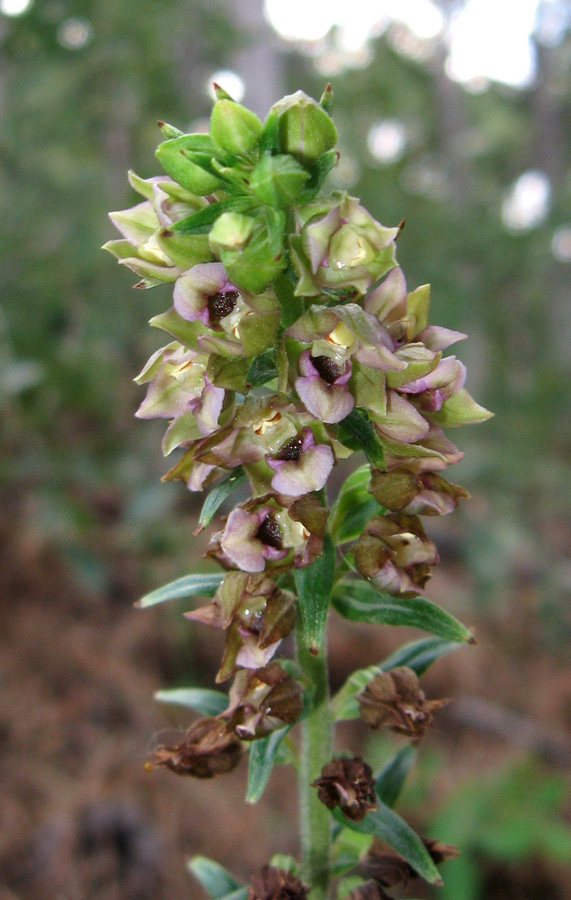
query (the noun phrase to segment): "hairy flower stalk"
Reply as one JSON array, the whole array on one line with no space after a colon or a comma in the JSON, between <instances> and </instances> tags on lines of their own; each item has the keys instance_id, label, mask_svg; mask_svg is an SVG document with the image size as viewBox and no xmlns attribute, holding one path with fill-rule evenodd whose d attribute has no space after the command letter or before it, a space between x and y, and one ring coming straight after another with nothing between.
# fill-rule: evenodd
<instances>
[{"instance_id":1,"label":"hairy flower stalk","mask_svg":"<svg viewBox=\"0 0 571 900\"><path fill-rule=\"evenodd\" d=\"M417 678L432 661L459 643L474 641L469 631L422 593L439 555L420 517L448 514L468 492L442 475L463 456L442 429L485 421L490 415L465 391L465 365L444 350L467 336L429 323L429 285L409 290L396 258L397 227L382 226L356 199L343 192L323 193L325 178L338 159L330 86L318 103L300 91L275 103L264 122L218 88L208 134L185 134L164 123L157 159L166 174L144 179L130 172L130 184L143 199L131 208L109 214L121 237L104 246L139 277L138 288L172 284L172 305L152 318L151 325L168 336L135 380L148 388L136 416L168 419L162 450L179 456L164 478L183 481L192 492L210 487L198 528L207 528L234 489L246 483L250 492L213 527L207 554L222 573L190 575L180 581L180 595L211 597L185 614L192 622L224 630L226 639L217 682L231 682L228 695L197 688L171 694L200 714L177 743L157 748L152 764L201 779L232 771L249 751L248 801L259 800L274 763L299 754L301 863L277 855L239 896L277 900L330 897L333 870L363 877L353 896L385 897L383 887L417 875L434 884L442 883L434 861L442 861L387 804L382 782L361 757L331 756L334 720L361 717L372 729L384 725L416 744L424 736L443 700L427 700ZM396 659L355 673L332 700L327 683L326 626L330 604L349 620L414 625L435 636L408 646ZM368 855L362 863L356 843L342 845L349 829L390 844L401 856ZM329 508L326 489L337 464L357 451L362 459ZM208 893L220 898L211 863L198 856L190 867ZM283 639L296 631L297 660L279 656ZM142 598L142 607L178 595L174 585ZM229 895L241 887L227 872ZM288 734L299 723L300 747Z\"/></svg>"}]
</instances>

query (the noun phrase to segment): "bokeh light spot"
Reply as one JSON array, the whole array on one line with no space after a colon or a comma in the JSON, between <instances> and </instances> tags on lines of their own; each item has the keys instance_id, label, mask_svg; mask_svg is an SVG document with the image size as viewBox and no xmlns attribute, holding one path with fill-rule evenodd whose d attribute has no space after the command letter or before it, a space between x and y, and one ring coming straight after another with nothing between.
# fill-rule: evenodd
<instances>
[{"instance_id":1,"label":"bokeh light spot","mask_svg":"<svg viewBox=\"0 0 571 900\"><path fill-rule=\"evenodd\" d=\"M216 96L213 85L215 83L225 90L235 101L239 102L243 99L245 92L245 84L242 78L236 72L229 70L218 70L211 75L207 81L206 85L207 91L214 100Z\"/></svg>"}]
</instances>

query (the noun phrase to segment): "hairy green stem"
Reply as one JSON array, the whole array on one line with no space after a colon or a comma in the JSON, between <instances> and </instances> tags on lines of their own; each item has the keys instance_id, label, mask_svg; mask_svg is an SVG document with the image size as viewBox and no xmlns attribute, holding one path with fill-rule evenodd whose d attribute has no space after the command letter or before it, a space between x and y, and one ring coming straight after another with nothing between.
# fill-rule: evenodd
<instances>
[{"instance_id":1,"label":"hairy green stem","mask_svg":"<svg viewBox=\"0 0 571 900\"><path fill-rule=\"evenodd\" d=\"M325 641L319 655L312 655L306 647L301 627L298 631L297 650L298 663L315 691L313 711L301 724L302 740L299 773L299 809L303 878L311 887L311 900L326 900L329 894L331 834L331 816L327 808L318 800L317 790L310 785L320 775L322 767L331 760L332 744L332 723L331 719L326 648Z\"/></svg>"}]
</instances>

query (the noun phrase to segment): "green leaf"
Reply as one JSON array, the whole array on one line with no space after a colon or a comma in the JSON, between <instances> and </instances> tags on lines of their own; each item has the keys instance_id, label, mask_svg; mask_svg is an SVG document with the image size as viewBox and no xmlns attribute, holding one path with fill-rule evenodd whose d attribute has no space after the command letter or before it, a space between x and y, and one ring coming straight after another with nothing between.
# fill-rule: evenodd
<instances>
[{"instance_id":1,"label":"green leaf","mask_svg":"<svg viewBox=\"0 0 571 900\"><path fill-rule=\"evenodd\" d=\"M285 273L276 278L273 285L277 297L282 307L281 326L284 330L294 323L305 311L303 300L294 294L295 285Z\"/></svg>"},{"instance_id":2,"label":"green leaf","mask_svg":"<svg viewBox=\"0 0 571 900\"><path fill-rule=\"evenodd\" d=\"M356 470L346 479L332 508L328 524L328 529L335 544L339 544L356 539L361 533L364 526L373 516L384 512L383 508L371 495L367 489L370 478L370 466L366 464Z\"/></svg>"},{"instance_id":3,"label":"green leaf","mask_svg":"<svg viewBox=\"0 0 571 900\"><path fill-rule=\"evenodd\" d=\"M166 601L198 595L212 596L224 577L223 573L197 573L184 576L157 589L145 595L133 605L139 608L146 608Z\"/></svg>"},{"instance_id":4,"label":"green leaf","mask_svg":"<svg viewBox=\"0 0 571 900\"><path fill-rule=\"evenodd\" d=\"M430 884L441 885L442 879L433 861L421 840L405 821L385 804L379 800L379 808L369 812L361 822L354 822L348 819L337 809L333 813L338 822L355 831L366 834L370 834L382 840L403 856L416 872Z\"/></svg>"},{"instance_id":5,"label":"green leaf","mask_svg":"<svg viewBox=\"0 0 571 900\"><path fill-rule=\"evenodd\" d=\"M341 441L352 449L360 449L364 451L370 463L376 468L386 471L383 449L375 430L364 410L354 408L347 417L340 422L338 436Z\"/></svg>"},{"instance_id":6,"label":"green leaf","mask_svg":"<svg viewBox=\"0 0 571 900\"><path fill-rule=\"evenodd\" d=\"M232 471L225 479L210 491L203 505L199 519L199 523L202 527L206 527L211 521L219 508L230 494L240 485L246 481L246 476L242 468L239 466Z\"/></svg>"},{"instance_id":7,"label":"green leaf","mask_svg":"<svg viewBox=\"0 0 571 900\"><path fill-rule=\"evenodd\" d=\"M270 349L261 353L253 359L246 376L246 383L251 387L256 387L265 384L277 377L277 370L275 362L274 350Z\"/></svg>"},{"instance_id":8,"label":"green leaf","mask_svg":"<svg viewBox=\"0 0 571 900\"><path fill-rule=\"evenodd\" d=\"M370 582L346 579L336 585L332 599L336 610L347 619L375 624L404 625L421 629L451 641L460 642L474 642L471 632L457 620L435 603L422 596L406 597L397 597L378 591Z\"/></svg>"},{"instance_id":9,"label":"green leaf","mask_svg":"<svg viewBox=\"0 0 571 900\"><path fill-rule=\"evenodd\" d=\"M210 227L217 218L225 211L242 211L253 206L252 199L242 197L236 198L232 197L225 200L219 201L201 209L187 217L178 221L172 226L172 230L182 234L204 234L210 232Z\"/></svg>"},{"instance_id":10,"label":"green leaf","mask_svg":"<svg viewBox=\"0 0 571 900\"><path fill-rule=\"evenodd\" d=\"M463 646L463 642L447 640L440 638L425 638L403 646L398 649L381 664L380 668L384 671L401 666L407 666L413 669L419 677L427 670L432 663L442 656Z\"/></svg>"},{"instance_id":11,"label":"green leaf","mask_svg":"<svg viewBox=\"0 0 571 900\"><path fill-rule=\"evenodd\" d=\"M215 690L198 688L178 688L157 691L154 695L155 701L179 705L193 709L207 716L216 716L228 708L228 697L220 692Z\"/></svg>"},{"instance_id":12,"label":"green leaf","mask_svg":"<svg viewBox=\"0 0 571 900\"><path fill-rule=\"evenodd\" d=\"M304 641L310 652L317 653L321 647L325 631L327 615L334 580L335 564L335 551L330 537L327 533L324 538L323 553L309 565L294 571L294 577L298 595Z\"/></svg>"},{"instance_id":13,"label":"green leaf","mask_svg":"<svg viewBox=\"0 0 571 900\"><path fill-rule=\"evenodd\" d=\"M279 138L279 122L277 109L271 109L264 123L262 132L259 141L259 147L260 155L268 151L277 153L280 147Z\"/></svg>"},{"instance_id":14,"label":"green leaf","mask_svg":"<svg viewBox=\"0 0 571 900\"><path fill-rule=\"evenodd\" d=\"M213 860L203 856L197 855L188 860L187 867L208 894L214 900L222 900L230 894L242 889L239 881L222 866Z\"/></svg>"},{"instance_id":15,"label":"green leaf","mask_svg":"<svg viewBox=\"0 0 571 900\"><path fill-rule=\"evenodd\" d=\"M248 776L248 784L246 796L246 802L252 804L257 803L264 791L270 776L278 749L283 739L289 730L290 725L273 732L265 738L261 738L253 742L250 753Z\"/></svg>"},{"instance_id":16,"label":"green leaf","mask_svg":"<svg viewBox=\"0 0 571 900\"><path fill-rule=\"evenodd\" d=\"M416 757L416 750L411 744L404 746L383 768L376 779L376 792L379 799L391 808L395 805L409 772Z\"/></svg>"}]
</instances>

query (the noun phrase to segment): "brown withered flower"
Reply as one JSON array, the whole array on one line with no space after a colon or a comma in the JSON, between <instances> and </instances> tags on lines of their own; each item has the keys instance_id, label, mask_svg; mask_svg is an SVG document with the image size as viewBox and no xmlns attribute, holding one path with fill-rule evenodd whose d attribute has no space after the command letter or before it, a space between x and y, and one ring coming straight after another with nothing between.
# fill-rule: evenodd
<instances>
[{"instance_id":1,"label":"brown withered flower","mask_svg":"<svg viewBox=\"0 0 571 900\"><path fill-rule=\"evenodd\" d=\"M362 884L349 894L347 900L393 900L375 881L370 880Z\"/></svg>"},{"instance_id":2,"label":"brown withered flower","mask_svg":"<svg viewBox=\"0 0 571 900\"><path fill-rule=\"evenodd\" d=\"M352 870L352 874L359 875L364 878L372 879L372 883L380 888L382 899L386 896L382 889L394 887L402 883L406 886L409 880L419 877L410 864L398 853L379 840L374 840L367 854L361 862ZM438 864L459 855L458 848L452 845L448 845L433 839L423 839L424 844L434 863ZM376 900L375 896L371 894L371 900ZM360 900L369 900L364 897Z\"/></svg>"},{"instance_id":3,"label":"brown withered flower","mask_svg":"<svg viewBox=\"0 0 571 900\"><path fill-rule=\"evenodd\" d=\"M274 661L266 666L253 670L245 669L239 670L229 693L230 705L223 715L229 718L229 725L241 739L245 740L263 737L287 724L292 725L297 721L301 713L303 704L301 686L282 669L278 662Z\"/></svg>"},{"instance_id":4,"label":"brown withered flower","mask_svg":"<svg viewBox=\"0 0 571 900\"><path fill-rule=\"evenodd\" d=\"M388 727L396 733L404 735L418 741L423 737L432 724L434 712L448 703L449 699L427 700L424 693L421 689L418 677L412 669L402 666L376 675L357 696L363 721L370 727L374 729L384 726Z\"/></svg>"},{"instance_id":5,"label":"brown withered flower","mask_svg":"<svg viewBox=\"0 0 571 900\"><path fill-rule=\"evenodd\" d=\"M310 888L306 885L296 876L279 868L267 865L263 867L260 874L252 877L248 896L248 900L306 900Z\"/></svg>"},{"instance_id":6,"label":"brown withered flower","mask_svg":"<svg viewBox=\"0 0 571 900\"><path fill-rule=\"evenodd\" d=\"M208 779L220 774L232 771L239 763L242 751L242 744L235 734L227 730L226 723L212 717L204 717L195 721L187 730L180 741L170 746L162 745L157 748L150 766L162 766L180 775L188 775L202 779Z\"/></svg>"},{"instance_id":7,"label":"brown withered flower","mask_svg":"<svg viewBox=\"0 0 571 900\"><path fill-rule=\"evenodd\" d=\"M332 760L324 766L320 777L313 782L312 786L318 788L318 798L329 810L339 806L344 815L354 821L361 821L369 811L377 808L375 788L375 782L370 766L359 757L343 757Z\"/></svg>"}]
</instances>

